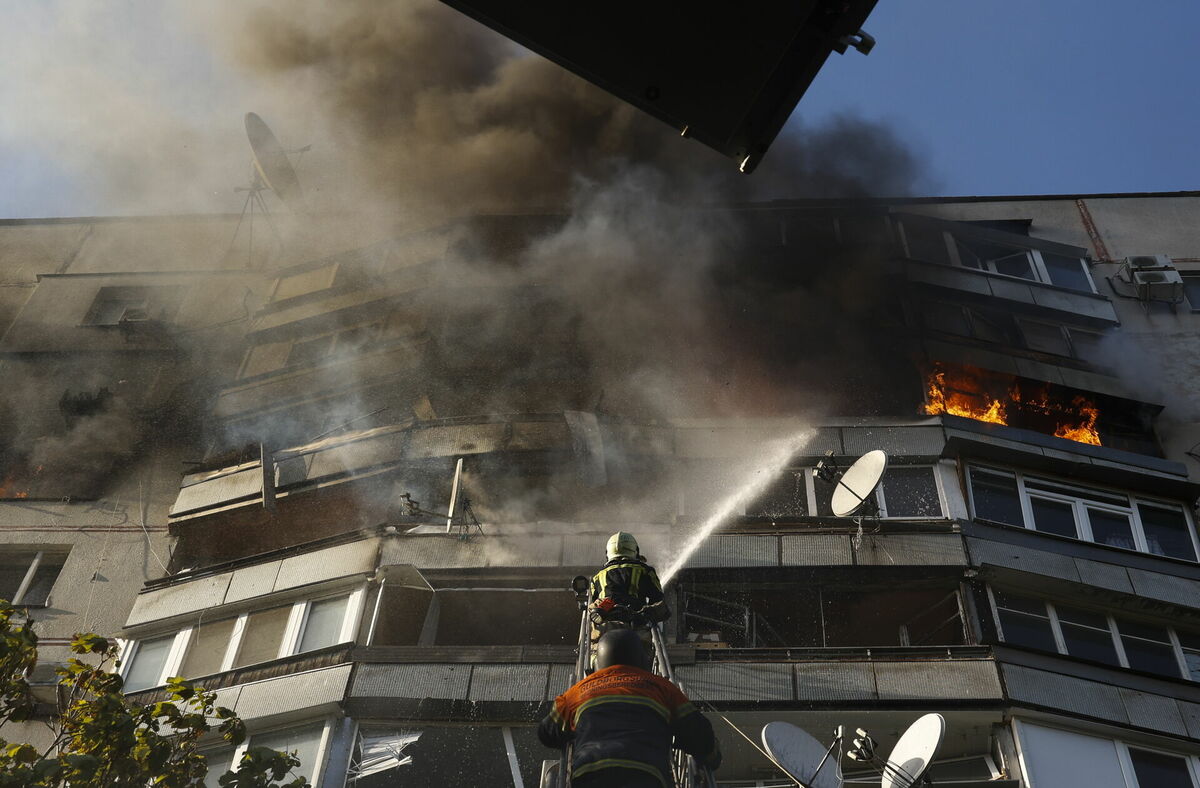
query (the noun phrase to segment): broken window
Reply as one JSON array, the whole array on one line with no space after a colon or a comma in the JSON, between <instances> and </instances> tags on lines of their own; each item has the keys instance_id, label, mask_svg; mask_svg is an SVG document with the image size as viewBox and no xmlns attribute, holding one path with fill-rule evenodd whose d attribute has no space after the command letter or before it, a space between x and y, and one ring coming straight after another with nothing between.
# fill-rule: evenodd
<instances>
[{"instance_id":1,"label":"broken window","mask_svg":"<svg viewBox=\"0 0 1200 788\"><path fill-rule=\"evenodd\" d=\"M837 482L825 482L813 474L813 468L791 468L783 472L761 496L746 506L744 512L747 517L768 517L776 519L799 518L812 516L832 517L831 498ZM933 467L896 465L888 468L874 501L881 517L900 519L943 518L944 511ZM810 504L815 502L815 511Z\"/></svg>"},{"instance_id":2,"label":"broken window","mask_svg":"<svg viewBox=\"0 0 1200 788\"><path fill-rule=\"evenodd\" d=\"M4 555L0 559L0 599L6 600L15 606L38 607L46 605L55 582L64 565L67 555L63 547L32 548L18 548L6 547Z\"/></svg>"},{"instance_id":3,"label":"broken window","mask_svg":"<svg viewBox=\"0 0 1200 788\"><path fill-rule=\"evenodd\" d=\"M452 788L479 784L484 777L488 786L540 785L541 763L553 755L537 741L533 727L449 726L426 725L422 727L361 724L347 775L347 788Z\"/></svg>"},{"instance_id":4,"label":"broken window","mask_svg":"<svg viewBox=\"0 0 1200 788\"><path fill-rule=\"evenodd\" d=\"M831 587L815 588L788 584L779 588L744 590L704 587L684 589L680 619L683 640L701 646L748 648L957 645L964 643L957 589L936 588L870 589Z\"/></svg>"},{"instance_id":5,"label":"broken window","mask_svg":"<svg viewBox=\"0 0 1200 788\"><path fill-rule=\"evenodd\" d=\"M124 323L151 320L168 321L173 318L181 300L183 289L177 286L109 286L100 288L81 324L89 326L115 326Z\"/></svg>"},{"instance_id":6,"label":"broken window","mask_svg":"<svg viewBox=\"0 0 1200 788\"><path fill-rule=\"evenodd\" d=\"M579 612L573 595L562 589L438 589L433 597L438 609L436 645L473 646L574 644L579 630Z\"/></svg>"},{"instance_id":7,"label":"broken window","mask_svg":"<svg viewBox=\"0 0 1200 788\"><path fill-rule=\"evenodd\" d=\"M913 466L894 466L888 468L884 476L880 492L882 516L892 518L941 518L943 510L933 468Z\"/></svg>"},{"instance_id":8,"label":"broken window","mask_svg":"<svg viewBox=\"0 0 1200 788\"><path fill-rule=\"evenodd\" d=\"M811 475L809 468L786 470L764 493L760 498L746 507L745 514L749 516L757 516L777 518L800 517L808 516L808 494L807 477Z\"/></svg>"}]
</instances>

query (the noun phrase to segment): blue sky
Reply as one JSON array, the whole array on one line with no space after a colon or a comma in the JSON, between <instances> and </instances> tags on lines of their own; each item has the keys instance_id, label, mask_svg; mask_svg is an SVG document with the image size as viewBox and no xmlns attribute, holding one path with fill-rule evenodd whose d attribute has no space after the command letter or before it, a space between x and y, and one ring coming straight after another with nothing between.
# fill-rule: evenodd
<instances>
[{"instance_id":1,"label":"blue sky","mask_svg":"<svg viewBox=\"0 0 1200 788\"><path fill-rule=\"evenodd\" d=\"M866 58L855 52L832 56L793 116L793 123L811 123L847 111L885 122L925 160L933 192L944 195L1200 190L1200 63L1194 43L1200 29L1200 1L1182 0L1119 3L1108 0L881 0L865 27L879 42ZM242 81L211 50L201 31L202 17L178 10L186 5L140 0L95 4L82 0L0 0L0 52L5 52L6 79L0 83L0 218L188 210L238 210L230 188L245 166L239 120L246 107L270 110L268 93ZM122 172L133 182L151 175L139 172L140 149L128 140L152 122L162 131L144 142L149 155L198 130L177 147L187 158L163 200L117 205L97 173ZM199 167L213 171L208 181L182 175ZM122 122L104 121L119 112Z\"/></svg>"},{"instance_id":2,"label":"blue sky","mask_svg":"<svg viewBox=\"0 0 1200 788\"><path fill-rule=\"evenodd\" d=\"M955 195L1200 190L1200 59L1196 52L1200 30L1200 4L1194 0L1150 0L1139 4L1106 0L880 0L864 28L879 40L871 55L833 55L794 115L816 118L847 110L885 121L926 158L939 193Z\"/></svg>"}]
</instances>

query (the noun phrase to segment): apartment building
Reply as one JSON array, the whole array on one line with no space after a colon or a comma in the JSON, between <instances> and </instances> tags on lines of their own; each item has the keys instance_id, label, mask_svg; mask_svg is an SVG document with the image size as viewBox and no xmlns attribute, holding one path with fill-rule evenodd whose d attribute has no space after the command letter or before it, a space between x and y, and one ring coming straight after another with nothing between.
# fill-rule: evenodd
<instances>
[{"instance_id":1,"label":"apartment building","mask_svg":"<svg viewBox=\"0 0 1200 788\"><path fill-rule=\"evenodd\" d=\"M1200 786L1200 549L1193 508L1200 493L1200 193L760 203L727 210L742 232L712 276L762 340L704 370L711 409L674 414L629 404L585 349L591 335L552 282L472 277L447 261L486 259L505 271L562 216L485 216L417 232L385 231L324 251L278 248L253 261L226 252L233 217L10 222L0 227L4 283L0 364L25 387L8 399L3 587L39 621L51 663L73 631L87 628L122 637L127 691L150 701L168 676L185 675L211 687L248 722L251 742L299 751L305 773L319 786L539 785L545 751L532 727L570 680L580 620L568 579L595 570L610 532L631 530L660 570L681 559L669 587L668 651L685 691L709 713L726 754L721 786L783 785L787 778L749 743L767 721L791 721L827 743L836 725L869 729L885 752L920 714L940 712L948 727L931 779L953 785ZM832 516L832 485L812 473L823 459L844 467L872 448L890 455L872 510L857 519ZM716 531L685 556L689 537L721 511ZM213 745L213 764L231 764L239 753ZM119 249L139 246L136 266ZM189 237L185 255L169 239Z\"/></svg>"}]
</instances>

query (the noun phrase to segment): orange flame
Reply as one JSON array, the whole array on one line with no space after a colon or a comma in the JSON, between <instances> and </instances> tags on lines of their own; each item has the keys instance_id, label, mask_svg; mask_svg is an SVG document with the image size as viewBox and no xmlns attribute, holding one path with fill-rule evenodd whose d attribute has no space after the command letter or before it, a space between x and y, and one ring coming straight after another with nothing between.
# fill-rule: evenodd
<instances>
[{"instance_id":1,"label":"orange flame","mask_svg":"<svg viewBox=\"0 0 1200 788\"><path fill-rule=\"evenodd\" d=\"M1082 395L1075 396L1068 405L1060 401L1053 401L1049 395L1049 383L1036 398L1023 397L1018 381L1014 377L1004 386L1002 376L966 367L949 369L939 366L928 376L924 412L930 415L947 414L1000 425L1010 425L1010 413L1053 417L1056 423L1053 434L1058 437L1097 446L1102 445L1097 425L1099 410L1095 404ZM998 387L1006 389L1001 397L993 393Z\"/></svg>"}]
</instances>

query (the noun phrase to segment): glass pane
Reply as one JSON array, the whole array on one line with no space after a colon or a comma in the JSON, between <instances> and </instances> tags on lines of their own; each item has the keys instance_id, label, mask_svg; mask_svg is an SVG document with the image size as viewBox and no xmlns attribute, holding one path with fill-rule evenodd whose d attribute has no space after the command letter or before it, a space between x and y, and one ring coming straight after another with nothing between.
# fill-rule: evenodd
<instances>
[{"instance_id":1,"label":"glass pane","mask_svg":"<svg viewBox=\"0 0 1200 788\"><path fill-rule=\"evenodd\" d=\"M283 752L294 752L300 761L300 765L293 770L294 774L307 777L311 782L315 782L319 748L324 726L323 722L316 723L265 734L253 736L250 741L251 747L266 747Z\"/></svg>"},{"instance_id":2,"label":"glass pane","mask_svg":"<svg viewBox=\"0 0 1200 788\"><path fill-rule=\"evenodd\" d=\"M1036 530L1057 535L1078 538L1074 517L1073 506L1067 503L1030 496L1030 503Z\"/></svg>"},{"instance_id":3,"label":"glass pane","mask_svg":"<svg viewBox=\"0 0 1200 788\"><path fill-rule=\"evenodd\" d=\"M208 767L208 771L202 785L206 788L218 788L219 784L218 779L233 768L232 760L235 752L234 748L223 748L202 753L205 757Z\"/></svg>"},{"instance_id":4,"label":"glass pane","mask_svg":"<svg viewBox=\"0 0 1200 788\"><path fill-rule=\"evenodd\" d=\"M1112 362L1103 351L1104 345L1104 336L1087 331L1071 328L1069 331L1074 357L1090 363L1101 365Z\"/></svg>"},{"instance_id":5,"label":"glass pane","mask_svg":"<svg viewBox=\"0 0 1200 788\"><path fill-rule=\"evenodd\" d=\"M1200 651L1184 648L1183 654L1188 673L1187 677L1194 681L1200 681Z\"/></svg>"},{"instance_id":6,"label":"glass pane","mask_svg":"<svg viewBox=\"0 0 1200 788\"><path fill-rule=\"evenodd\" d=\"M316 601L310 604L298 653L321 648L338 643L342 624L345 616L348 597L343 596Z\"/></svg>"},{"instance_id":7,"label":"glass pane","mask_svg":"<svg viewBox=\"0 0 1200 788\"><path fill-rule=\"evenodd\" d=\"M784 472L764 493L761 497L746 507L746 516L774 517L778 518L807 516L807 494L805 478L808 470L790 470Z\"/></svg>"},{"instance_id":8,"label":"glass pane","mask_svg":"<svg viewBox=\"0 0 1200 788\"><path fill-rule=\"evenodd\" d=\"M970 324L961 306L939 302L924 302L922 309L922 321L926 328L962 336L971 336Z\"/></svg>"},{"instance_id":9,"label":"glass pane","mask_svg":"<svg viewBox=\"0 0 1200 788\"><path fill-rule=\"evenodd\" d=\"M12 601L30 567L32 556L15 559L6 559L0 563L0 599Z\"/></svg>"},{"instance_id":10,"label":"glass pane","mask_svg":"<svg viewBox=\"0 0 1200 788\"><path fill-rule=\"evenodd\" d=\"M1186 518L1181 509L1171 509L1143 504L1139 504L1138 509L1149 552L1161 555L1189 560L1196 560L1196 554L1192 543Z\"/></svg>"},{"instance_id":11,"label":"glass pane","mask_svg":"<svg viewBox=\"0 0 1200 788\"><path fill-rule=\"evenodd\" d=\"M1194 788L1185 758L1168 754L1137 749L1129 747L1130 757L1138 783L1138 788Z\"/></svg>"},{"instance_id":12,"label":"glass pane","mask_svg":"<svg viewBox=\"0 0 1200 788\"><path fill-rule=\"evenodd\" d=\"M124 688L127 693L158 686L175 636L171 635L139 642L136 646L132 662L126 675Z\"/></svg>"},{"instance_id":13,"label":"glass pane","mask_svg":"<svg viewBox=\"0 0 1200 788\"><path fill-rule=\"evenodd\" d=\"M1019 495L1015 478L971 468L970 474L975 518L1020 526L1024 525Z\"/></svg>"},{"instance_id":14,"label":"glass pane","mask_svg":"<svg viewBox=\"0 0 1200 788\"><path fill-rule=\"evenodd\" d=\"M314 364L327 356L331 352L334 338L330 335L301 341L295 343L288 354L287 361L287 366Z\"/></svg>"},{"instance_id":15,"label":"glass pane","mask_svg":"<svg viewBox=\"0 0 1200 788\"><path fill-rule=\"evenodd\" d=\"M1087 513L1093 539L1097 543L1128 549L1135 549L1135 545L1130 518L1124 514L1088 508Z\"/></svg>"},{"instance_id":16,"label":"glass pane","mask_svg":"<svg viewBox=\"0 0 1200 788\"><path fill-rule=\"evenodd\" d=\"M994 597L998 606L1033 614L1048 618L1048 614L1043 600L1034 597L1030 597L993 590Z\"/></svg>"},{"instance_id":17,"label":"glass pane","mask_svg":"<svg viewBox=\"0 0 1200 788\"><path fill-rule=\"evenodd\" d=\"M943 516L933 469L928 467L892 467L887 470L883 483L884 498L888 517L922 517L935 518Z\"/></svg>"},{"instance_id":18,"label":"glass pane","mask_svg":"<svg viewBox=\"0 0 1200 788\"><path fill-rule=\"evenodd\" d=\"M906 222L903 226L905 239L907 243L909 258L945 264L950 263L944 234L941 230L923 227Z\"/></svg>"},{"instance_id":19,"label":"glass pane","mask_svg":"<svg viewBox=\"0 0 1200 788\"><path fill-rule=\"evenodd\" d=\"M224 657L236 623L236 619L225 620L202 624L193 630L186 655L180 669L180 674L187 678L195 678L216 673L221 670Z\"/></svg>"},{"instance_id":20,"label":"glass pane","mask_svg":"<svg viewBox=\"0 0 1200 788\"><path fill-rule=\"evenodd\" d=\"M1063 356L1070 356L1072 351L1061 326L1022 320L1018 320L1027 347L1036 351Z\"/></svg>"},{"instance_id":21,"label":"glass pane","mask_svg":"<svg viewBox=\"0 0 1200 788\"><path fill-rule=\"evenodd\" d=\"M1003 609L998 612L1003 633L1003 638L1006 643L1040 649L1047 651L1056 652L1057 648L1049 619L1008 611Z\"/></svg>"},{"instance_id":22,"label":"glass pane","mask_svg":"<svg viewBox=\"0 0 1200 788\"><path fill-rule=\"evenodd\" d=\"M1028 253L1024 251L1017 251L995 259L990 262L997 273L1033 280L1036 280L1032 264Z\"/></svg>"},{"instance_id":23,"label":"glass pane","mask_svg":"<svg viewBox=\"0 0 1200 788\"><path fill-rule=\"evenodd\" d=\"M346 784L355 788L456 788L479 785L512 785L511 770L501 727L430 725L422 730L398 729L391 746L400 757L391 759L392 768L358 776ZM554 757L554 752L537 745L531 748L526 746L531 737L524 730L519 734L515 729L513 738L526 786L537 785L536 777L540 772L540 758ZM372 753L373 742L365 739L356 750L357 760L363 764ZM524 756L527 752L531 761L527 772Z\"/></svg>"},{"instance_id":24,"label":"glass pane","mask_svg":"<svg viewBox=\"0 0 1200 788\"><path fill-rule=\"evenodd\" d=\"M1089 293L1094 292L1084 270L1085 263L1082 259L1069 257L1045 252L1041 252L1042 259L1052 284L1065 288Z\"/></svg>"},{"instance_id":25,"label":"glass pane","mask_svg":"<svg viewBox=\"0 0 1200 788\"><path fill-rule=\"evenodd\" d=\"M1189 305L1192 310L1200 310L1200 276L1192 276L1184 275L1183 277L1185 295Z\"/></svg>"},{"instance_id":26,"label":"glass pane","mask_svg":"<svg viewBox=\"0 0 1200 788\"><path fill-rule=\"evenodd\" d=\"M1080 487L1047 479L1025 476L1025 487L1030 490L1041 490L1081 499L1087 502L1103 503L1120 507L1129 507L1128 497L1122 494L1092 488Z\"/></svg>"},{"instance_id":27,"label":"glass pane","mask_svg":"<svg viewBox=\"0 0 1200 788\"><path fill-rule=\"evenodd\" d=\"M251 613L247 618L245 631L243 635L238 654L234 661L233 667L239 667L278 658L282 638L287 625L291 610L289 605L268 610Z\"/></svg>"},{"instance_id":28,"label":"glass pane","mask_svg":"<svg viewBox=\"0 0 1200 788\"><path fill-rule=\"evenodd\" d=\"M1170 644L1154 642L1127 636L1122 630L1122 642L1128 662L1130 668L1164 676L1179 677L1181 673L1173 648Z\"/></svg>"},{"instance_id":29,"label":"glass pane","mask_svg":"<svg viewBox=\"0 0 1200 788\"><path fill-rule=\"evenodd\" d=\"M1184 630L1176 630L1177 637L1184 648L1194 649L1200 651L1200 633L1191 632Z\"/></svg>"},{"instance_id":30,"label":"glass pane","mask_svg":"<svg viewBox=\"0 0 1200 788\"><path fill-rule=\"evenodd\" d=\"M1170 638L1166 628L1125 619L1120 619L1117 624L1122 635L1169 644Z\"/></svg>"},{"instance_id":31,"label":"glass pane","mask_svg":"<svg viewBox=\"0 0 1200 788\"><path fill-rule=\"evenodd\" d=\"M1093 628L1108 631L1109 627L1107 617L1103 614L1062 605L1055 603L1055 610L1059 620Z\"/></svg>"},{"instance_id":32,"label":"glass pane","mask_svg":"<svg viewBox=\"0 0 1200 788\"><path fill-rule=\"evenodd\" d=\"M1098 661L1117 666L1119 662L1111 634L1107 629L1100 630L1063 622L1060 626L1068 654L1076 657Z\"/></svg>"}]
</instances>

